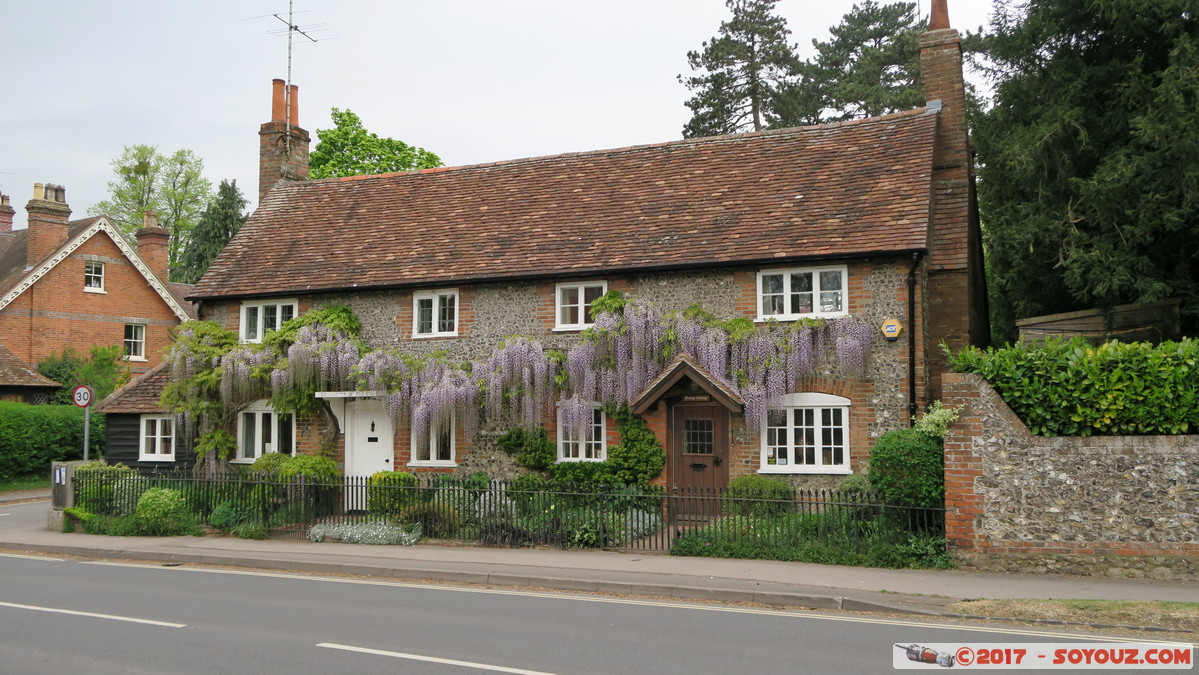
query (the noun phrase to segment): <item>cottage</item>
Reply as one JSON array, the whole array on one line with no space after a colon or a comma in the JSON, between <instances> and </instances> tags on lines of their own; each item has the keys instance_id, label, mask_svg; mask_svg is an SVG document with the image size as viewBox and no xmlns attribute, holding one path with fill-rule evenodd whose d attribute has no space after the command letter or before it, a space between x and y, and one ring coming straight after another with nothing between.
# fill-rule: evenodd
<instances>
[{"instance_id":1,"label":"cottage","mask_svg":"<svg viewBox=\"0 0 1199 675\"><path fill-rule=\"evenodd\" d=\"M721 487L738 474L784 475L797 483L827 485L862 468L874 436L908 424L912 413L939 395L943 342L953 347L985 341L988 332L958 33L950 27L941 1L920 44L928 105L911 111L849 122L405 173L305 181L309 135L299 127L294 91L276 80L272 120L260 128L262 203L192 292L202 317L236 332L243 343L255 343L291 318L325 306L349 306L360 320L367 348L486 364L501 345L570 351L598 320L591 303L617 290L656 320L697 307L720 320L738 319L792 340L786 367L764 385L745 380L751 352L703 353L698 336L667 363L631 356L601 383L581 384L533 413L557 444L557 462L603 461L621 434L598 400L578 415L579 391L605 392L645 421L668 455L659 481L671 485ZM332 436L334 451L348 475L391 470L511 473L514 467L493 446L502 416L477 425L453 415L431 419L404 409L395 392L358 387L317 392L328 415L299 418L274 411L265 399L250 403L236 415L237 462L250 462L265 452L311 453ZM822 360L823 354L856 346L856 357Z\"/></svg>"}]
</instances>

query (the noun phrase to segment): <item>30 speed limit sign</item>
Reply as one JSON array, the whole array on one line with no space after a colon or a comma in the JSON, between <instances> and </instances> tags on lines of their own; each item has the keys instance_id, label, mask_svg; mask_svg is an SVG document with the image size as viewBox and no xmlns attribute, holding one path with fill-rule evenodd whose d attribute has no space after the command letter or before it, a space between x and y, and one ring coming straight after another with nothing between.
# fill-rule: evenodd
<instances>
[{"instance_id":1,"label":"30 speed limit sign","mask_svg":"<svg viewBox=\"0 0 1199 675\"><path fill-rule=\"evenodd\" d=\"M88 385L79 385L73 389L73 399L74 405L85 409L91 405L93 398L93 391Z\"/></svg>"}]
</instances>

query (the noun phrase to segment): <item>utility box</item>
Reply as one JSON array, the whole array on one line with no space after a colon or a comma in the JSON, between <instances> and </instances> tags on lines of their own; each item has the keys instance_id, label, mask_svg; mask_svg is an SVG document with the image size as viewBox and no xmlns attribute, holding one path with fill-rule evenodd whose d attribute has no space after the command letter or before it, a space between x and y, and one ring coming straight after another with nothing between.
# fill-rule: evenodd
<instances>
[{"instance_id":1,"label":"utility box","mask_svg":"<svg viewBox=\"0 0 1199 675\"><path fill-rule=\"evenodd\" d=\"M52 462L52 509L60 511L74 506L75 502L74 477L76 467L86 462L80 461Z\"/></svg>"}]
</instances>

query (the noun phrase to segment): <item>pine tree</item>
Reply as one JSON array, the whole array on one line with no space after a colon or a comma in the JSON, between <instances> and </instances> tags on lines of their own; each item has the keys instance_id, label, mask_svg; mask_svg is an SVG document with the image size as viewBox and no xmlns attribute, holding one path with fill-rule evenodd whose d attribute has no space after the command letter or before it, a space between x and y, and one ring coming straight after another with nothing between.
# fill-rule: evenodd
<instances>
[{"instance_id":1,"label":"pine tree","mask_svg":"<svg viewBox=\"0 0 1199 675\"><path fill-rule=\"evenodd\" d=\"M248 203L236 185L236 180L230 181L222 180L218 188L216 197L209 202L192 233L191 243L185 252L180 264L172 273L172 281L195 284L245 222L248 217L244 210Z\"/></svg>"},{"instance_id":2,"label":"pine tree","mask_svg":"<svg viewBox=\"0 0 1199 675\"><path fill-rule=\"evenodd\" d=\"M702 43L702 50L687 52L689 67L699 75L678 78L694 95L685 103L692 111L692 119L684 126L683 137L698 137L764 129L776 116L771 106L786 77L798 67L798 60L787 38L790 33L783 18L774 13L776 0L725 0L733 15L731 19L721 24L718 36Z\"/></svg>"},{"instance_id":3,"label":"pine tree","mask_svg":"<svg viewBox=\"0 0 1199 675\"><path fill-rule=\"evenodd\" d=\"M1010 0L1000 8L987 44L998 82L995 104L977 123L976 144L980 165L979 195L989 259L992 306L998 308L993 324L1039 314L1131 302L1146 303L1177 295L1183 298L1184 332L1199 330L1199 130L1199 17L1193 0L1124 0L1118 3L1096 3L1083 0L1030 0L1019 5Z\"/></svg>"}]
</instances>

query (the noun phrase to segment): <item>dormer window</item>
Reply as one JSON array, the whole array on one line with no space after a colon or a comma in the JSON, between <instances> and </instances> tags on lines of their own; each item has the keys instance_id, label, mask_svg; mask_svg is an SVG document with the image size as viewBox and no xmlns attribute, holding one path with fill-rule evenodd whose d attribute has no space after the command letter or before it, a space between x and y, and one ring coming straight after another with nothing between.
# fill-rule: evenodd
<instances>
[{"instance_id":1,"label":"dormer window","mask_svg":"<svg viewBox=\"0 0 1199 675\"><path fill-rule=\"evenodd\" d=\"M84 276L84 290L88 292L104 293L104 262L87 260L89 261L85 261Z\"/></svg>"}]
</instances>

